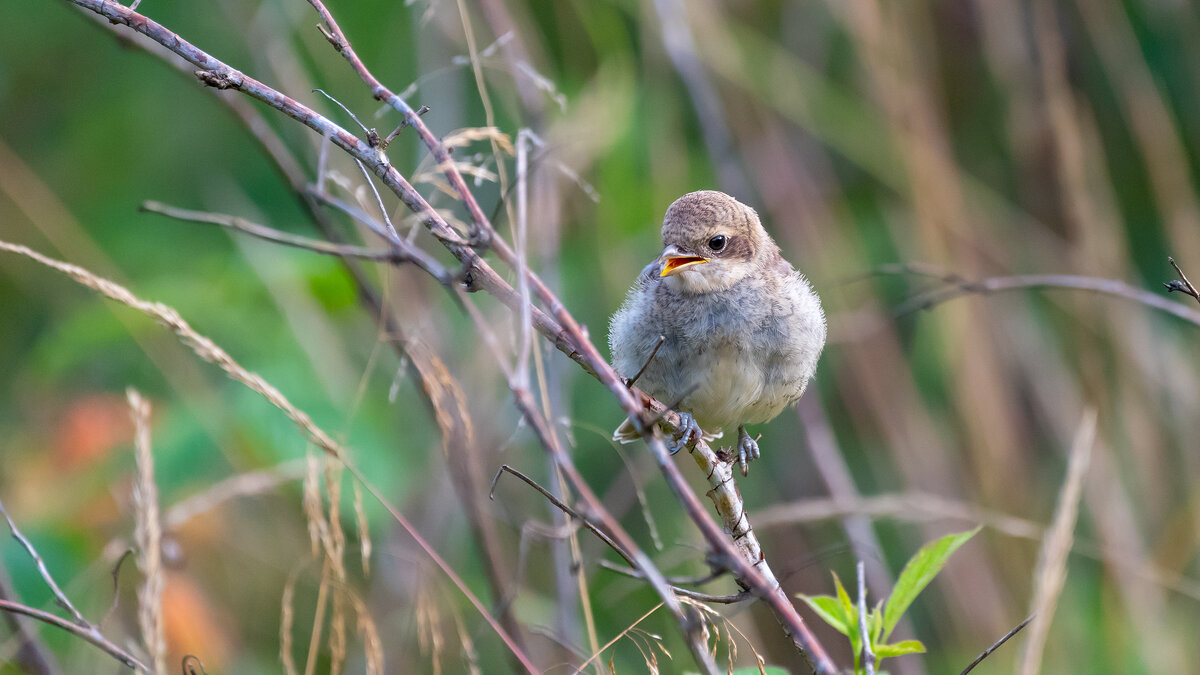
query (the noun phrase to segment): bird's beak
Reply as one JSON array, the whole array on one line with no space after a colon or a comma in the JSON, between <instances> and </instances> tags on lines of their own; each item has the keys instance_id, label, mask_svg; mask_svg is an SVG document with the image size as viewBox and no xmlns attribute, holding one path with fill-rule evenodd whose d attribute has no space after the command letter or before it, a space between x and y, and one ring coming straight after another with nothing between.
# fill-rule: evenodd
<instances>
[{"instance_id":1,"label":"bird's beak","mask_svg":"<svg viewBox=\"0 0 1200 675\"><path fill-rule=\"evenodd\" d=\"M684 254L674 245L669 245L663 252L659 258L663 261L662 270L659 277L665 277L673 275L689 267L708 262L708 258L697 256Z\"/></svg>"}]
</instances>

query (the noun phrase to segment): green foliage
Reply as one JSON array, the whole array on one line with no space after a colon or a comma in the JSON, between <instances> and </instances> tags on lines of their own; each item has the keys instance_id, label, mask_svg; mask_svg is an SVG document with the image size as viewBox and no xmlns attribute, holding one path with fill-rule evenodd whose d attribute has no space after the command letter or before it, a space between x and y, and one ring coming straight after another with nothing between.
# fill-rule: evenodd
<instances>
[{"instance_id":1,"label":"green foliage","mask_svg":"<svg viewBox=\"0 0 1200 675\"><path fill-rule=\"evenodd\" d=\"M943 568L952 554L979 531L979 527L969 531L947 535L923 547L909 560L898 578L890 596L868 612L866 620L871 649L877 663L887 658L926 651L925 646L918 640L907 640L895 643L887 643L899 619L920 593ZM837 575L832 573L837 596L797 594L821 619L850 640L855 660L855 672L861 672L862 634L859 625L860 612Z\"/></svg>"}]
</instances>

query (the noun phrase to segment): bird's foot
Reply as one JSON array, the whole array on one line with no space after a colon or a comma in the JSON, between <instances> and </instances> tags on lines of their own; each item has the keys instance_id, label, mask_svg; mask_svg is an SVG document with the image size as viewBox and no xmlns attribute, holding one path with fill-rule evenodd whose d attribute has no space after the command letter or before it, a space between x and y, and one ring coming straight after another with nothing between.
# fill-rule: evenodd
<instances>
[{"instance_id":1,"label":"bird's foot","mask_svg":"<svg viewBox=\"0 0 1200 675\"><path fill-rule=\"evenodd\" d=\"M694 444L703 438L703 433L699 425L691 414L686 412L679 412L680 420L677 433L677 442L671 450L671 455L675 455L681 450Z\"/></svg>"},{"instance_id":2,"label":"bird's foot","mask_svg":"<svg viewBox=\"0 0 1200 675\"><path fill-rule=\"evenodd\" d=\"M738 460L743 476L748 475L748 462L758 458L762 455L756 438L751 438L743 426L739 426L738 431Z\"/></svg>"}]
</instances>

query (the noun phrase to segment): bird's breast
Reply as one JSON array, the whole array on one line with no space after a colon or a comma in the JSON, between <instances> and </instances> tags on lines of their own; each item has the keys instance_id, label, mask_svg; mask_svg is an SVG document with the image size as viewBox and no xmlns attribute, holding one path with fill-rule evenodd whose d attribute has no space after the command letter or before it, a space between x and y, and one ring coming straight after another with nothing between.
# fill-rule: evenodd
<instances>
[{"instance_id":1,"label":"bird's breast","mask_svg":"<svg viewBox=\"0 0 1200 675\"><path fill-rule=\"evenodd\" d=\"M812 365L805 363L795 343L803 328L794 324L799 317L793 312L781 312L773 303L751 293L730 293L691 303L676 314L664 330L667 340L663 348L671 354L671 389L682 408L692 413L705 430L713 430L739 424L756 424L772 419L799 396L812 373Z\"/></svg>"}]
</instances>

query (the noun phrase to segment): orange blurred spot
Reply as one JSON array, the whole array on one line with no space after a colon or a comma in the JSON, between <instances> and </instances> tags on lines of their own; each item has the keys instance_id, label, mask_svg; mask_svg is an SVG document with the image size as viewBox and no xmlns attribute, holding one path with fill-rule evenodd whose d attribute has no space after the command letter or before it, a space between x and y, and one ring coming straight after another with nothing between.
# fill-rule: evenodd
<instances>
[{"instance_id":1,"label":"orange blurred spot","mask_svg":"<svg viewBox=\"0 0 1200 675\"><path fill-rule=\"evenodd\" d=\"M61 470L78 468L104 456L114 448L131 444L133 437L133 427L128 406L123 397L111 394L90 394L79 398L69 404L56 433L52 453L56 467Z\"/></svg>"},{"instance_id":2,"label":"orange blurred spot","mask_svg":"<svg viewBox=\"0 0 1200 675\"><path fill-rule=\"evenodd\" d=\"M233 639L224 628L235 625L233 621L221 616L221 611L210 603L204 591L186 575L167 571L163 597L163 621L168 653L168 663L179 664L185 655L192 654L200 659L208 672L223 672L233 650Z\"/></svg>"}]
</instances>

